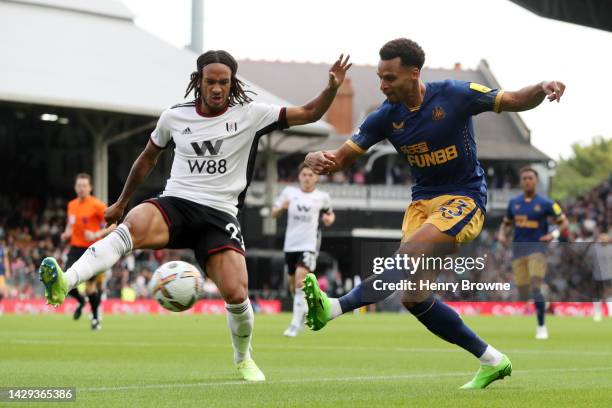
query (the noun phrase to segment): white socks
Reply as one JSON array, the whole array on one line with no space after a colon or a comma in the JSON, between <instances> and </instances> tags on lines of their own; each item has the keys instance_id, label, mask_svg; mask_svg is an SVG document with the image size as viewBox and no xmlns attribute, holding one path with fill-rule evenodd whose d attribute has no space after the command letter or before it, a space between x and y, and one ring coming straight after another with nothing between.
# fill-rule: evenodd
<instances>
[{"instance_id":1,"label":"white socks","mask_svg":"<svg viewBox=\"0 0 612 408\"><path fill-rule=\"evenodd\" d=\"M231 332L231 336L234 353L234 361L237 363L250 358L250 345L254 323L254 313L248 297L245 301L239 304L226 304L227 316L227 321Z\"/></svg>"},{"instance_id":2,"label":"white socks","mask_svg":"<svg viewBox=\"0 0 612 408\"><path fill-rule=\"evenodd\" d=\"M334 319L339 316L343 314L339 301L337 298L329 298L330 306L330 319Z\"/></svg>"},{"instance_id":3,"label":"white socks","mask_svg":"<svg viewBox=\"0 0 612 408\"><path fill-rule=\"evenodd\" d=\"M101 240L91 245L88 249L66 272L66 277L68 281L68 291L82 283L98 274L107 270L111 267L123 256L131 252L133 244L131 236L126 225L122 224Z\"/></svg>"},{"instance_id":4,"label":"white socks","mask_svg":"<svg viewBox=\"0 0 612 408\"><path fill-rule=\"evenodd\" d=\"M488 345L485 351L481 357L479 357L479 360L482 365L487 365L494 366L500 363L504 355L496 349L490 345Z\"/></svg>"},{"instance_id":5,"label":"white socks","mask_svg":"<svg viewBox=\"0 0 612 408\"><path fill-rule=\"evenodd\" d=\"M600 301L595 301L597 302L593 302L593 317L596 319L601 319L602 315L602 306Z\"/></svg>"},{"instance_id":6,"label":"white socks","mask_svg":"<svg viewBox=\"0 0 612 408\"><path fill-rule=\"evenodd\" d=\"M295 290L293 306L293 316L292 320L291 325L301 329L303 325L304 321L304 316L307 312L307 307L305 299L305 295L302 288L296 288Z\"/></svg>"},{"instance_id":7,"label":"white socks","mask_svg":"<svg viewBox=\"0 0 612 408\"><path fill-rule=\"evenodd\" d=\"M607 309L608 313L608 317L612 317L612 298L607 298L606 301Z\"/></svg>"}]
</instances>

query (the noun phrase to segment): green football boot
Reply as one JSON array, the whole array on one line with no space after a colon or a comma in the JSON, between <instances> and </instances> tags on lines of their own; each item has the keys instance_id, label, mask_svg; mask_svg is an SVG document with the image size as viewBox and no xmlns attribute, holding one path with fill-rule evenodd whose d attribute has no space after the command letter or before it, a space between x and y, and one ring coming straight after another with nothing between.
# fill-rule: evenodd
<instances>
[{"instance_id":1,"label":"green football boot","mask_svg":"<svg viewBox=\"0 0 612 408\"><path fill-rule=\"evenodd\" d=\"M308 311L306 315L306 325L312 330L317 331L323 328L330 320L330 303L326 294L320 290L315 274L310 273L306 275L303 281L304 285L303 288L308 306Z\"/></svg>"},{"instance_id":2,"label":"green football boot","mask_svg":"<svg viewBox=\"0 0 612 408\"><path fill-rule=\"evenodd\" d=\"M512 371L512 364L508 357L504 355L501 362L495 366L485 365L481 365L475 376L467 383L460 387L462 389L483 389L496 380L500 380L507 376L510 376Z\"/></svg>"},{"instance_id":3,"label":"green football boot","mask_svg":"<svg viewBox=\"0 0 612 408\"><path fill-rule=\"evenodd\" d=\"M48 304L56 307L60 305L64 302L68 289L68 282L63 272L56 261L53 257L44 258L39 268L39 276L45 287L45 295Z\"/></svg>"},{"instance_id":4,"label":"green football boot","mask_svg":"<svg viewBox=\"0 0 612 408\"><path fill-rule=\"evenodd\" d=\"M244 360L237 364L237 368L239 372L243 379L247 381L254 382L265 381L265 376L261 370L257 366L253 359L249 358Z\"/></svg>"}]
</instances>

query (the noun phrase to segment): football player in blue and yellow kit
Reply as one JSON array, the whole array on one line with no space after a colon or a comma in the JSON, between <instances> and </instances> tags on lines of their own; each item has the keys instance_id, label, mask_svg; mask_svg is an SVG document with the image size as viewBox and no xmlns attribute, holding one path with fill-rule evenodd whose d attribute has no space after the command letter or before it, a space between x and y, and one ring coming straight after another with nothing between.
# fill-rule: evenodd
<instances>
[{"instance_id":1,"label":"football player in blue and yellow kit","mask_svg":"<svg viewBox=\"0 0 612 408\"><path fill-rule=\"evenodd\" d=\"M559 81L544 82L513 92L491 89L479 84L453 80L425 83L419 77L425 58L422 48L413 41L402 38L388 42L381 48L378 69L380 88L388 99L366 118L354 136L335 151L320 151L307 154L305 161L317 174L325 174L347 168L373 145L386 139L409 164L415 184L412 189L413 200L406 212L402 226L403 236L398 253L413 256L437 256L453 252L459 244L473 240L483 227L487 189L484 172L477 158L472 116L487 111L522 111L534 108L547 97L551 101L558 101L566 87ZM512 367L508 357L486 343L470 330L455 311L428 293L423 293L421 298L412 298L404 293L403 304L417 319L436 335L467 350L480 360L481 366L474 378L461 388L484 388L492 382L511 374ZM328 298L318 287L314 275L308 274L305 280L305 291L308 305L307 324L312 330L319 330L331 320L352 310L381 300L393 292L379 291L379 298L374 298L374 283L387 275L397 276L397 271L392 268L368 278L346 295L338 299Z\"/></svg>"},{"instance_id":2,"label":"football player in blue and yellow kit","mask_svg":"<svg viewBox=\"0 0 612 408\"><path fill-rule=\"evenodd\" d=\"M546 272L547 263L545 255L546 251L546 243L554 239L553 233L548 233L548 217L554 217L560 229L553 232L558 233L566 231L568 223L559 205L551 200L536 193L538 174L533 168L526 167L520 170L520 185L523 191L521 195L512 198L509 202L506 215L500 228L498 239L502 244L506 244L509 231L514 226L513 242L513 261L512 265L515 281L521 300L526 301L530 298L535 302L537 320L536 339L548 339L548 332L544 322L545 310L545 299L541 289Z\"/></svg>"}]
</instances>

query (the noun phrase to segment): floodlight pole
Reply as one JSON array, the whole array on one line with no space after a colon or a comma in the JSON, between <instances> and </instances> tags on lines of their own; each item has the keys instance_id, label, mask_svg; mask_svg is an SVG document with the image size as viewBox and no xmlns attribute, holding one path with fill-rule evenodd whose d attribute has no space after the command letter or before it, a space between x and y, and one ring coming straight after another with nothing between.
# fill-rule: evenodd
<instances>
[{"instance_id":1,"label":"floodlight pole","mask_svg":"<svg viewBox=\"0 0 612 408\"><path fill-rule=\"evenodd\" d=\"M204 5L203 0L192 0L192 16L191 39L191 43L189 47L193 52L197 54L201 54L204 48L203 39L203 31L204 9Z\"/></svg>"},{"instance_id":2,"label":"floodlight pole","mask_svg":"<svg viewBox=\"0 0 612 408\"><path fill-rule=\"evenodd\" d=\"M265 160L266 166L264 200L264 207L271 209L273 205L273 201L277 194L278 168L278 156L273 147L272 142L272 137L273 133L266 135L267 141L266 140ZM272 217L270 212L263 220L263 235L275 235L277 231L277 224L276 219Z\"/></svg>"}]
</instances>

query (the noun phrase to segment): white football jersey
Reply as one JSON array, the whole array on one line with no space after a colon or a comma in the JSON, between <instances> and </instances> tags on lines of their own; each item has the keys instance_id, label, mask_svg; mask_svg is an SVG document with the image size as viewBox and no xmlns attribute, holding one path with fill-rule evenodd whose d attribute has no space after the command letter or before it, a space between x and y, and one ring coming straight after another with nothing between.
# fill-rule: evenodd
<instances>
[{"instance_id":1,"label":"white football jersey","mask_svg":"<svg viewBox=\"0 0 612 408\"><path fill-rule=\"evenodd\" d=\"M262 135L287 127L285 112L285 108L254 102L242 105L238 104L213 117L202 114L194 101L176 105L164 111L151 135L151 141L160 148L165 148L171 139L175 142L174 156L170 177L161 196L171 196L186 199L236 216L243 203L247 188L252 178L259 139Z\"/></svg>"},{"instance_id":2,"label":"white football jersey","mask_svg":"<svg viewBox=\"0 0 612 408\"><path fill-rule=\"evenodd\" d=\"M297 187L289 186L284 188L280 195L275 202L275 207L282 207L284 202L289 202L286 235L285 233L284 252L292 252L305 251L318 252L320 247L319 219L322 212L327 212L331 211L331 202L329 194L325 192L317 190L310 192L305 192Z\"/></svg>"}]
</instances>

